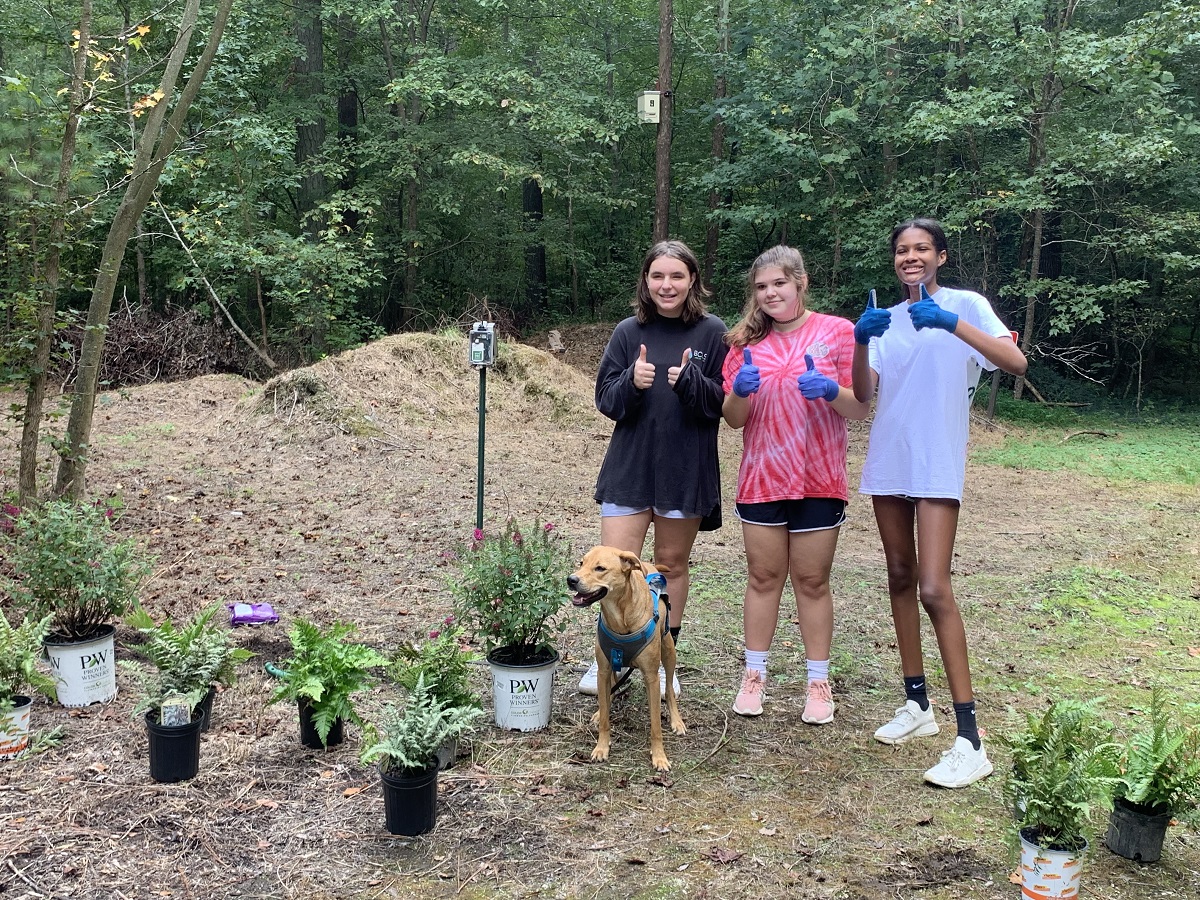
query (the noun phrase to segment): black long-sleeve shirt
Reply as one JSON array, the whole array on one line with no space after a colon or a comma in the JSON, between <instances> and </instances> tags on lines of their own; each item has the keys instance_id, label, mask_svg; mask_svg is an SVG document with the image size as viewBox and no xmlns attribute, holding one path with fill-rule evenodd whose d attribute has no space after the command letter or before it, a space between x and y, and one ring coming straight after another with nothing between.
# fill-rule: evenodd
<instances>
[{"instance_id":1,"label":"black long-sleeve shirt","mask_svg":"<svg viewBox=\"0 0 1200 900\"><path fill-rule=\"evenodd\" d=\"M727 328L720 319L710 314L690 326L677 319L658 318L643 325L631 316L617 325L602 358L596 382L596 404L599 411L617 423L597 481L595 500L631 507L681 511L686 517L708 516L721 505L717 439L723 400L722 367L727 350L723 338ZM633 386L633 369L643 343L647 349L647 361L656 368L654 383L645 392ZM684 351L690 348L693 356L673 387L667 383L667 369L681 364Z\"/></svg>"}]
</instances>

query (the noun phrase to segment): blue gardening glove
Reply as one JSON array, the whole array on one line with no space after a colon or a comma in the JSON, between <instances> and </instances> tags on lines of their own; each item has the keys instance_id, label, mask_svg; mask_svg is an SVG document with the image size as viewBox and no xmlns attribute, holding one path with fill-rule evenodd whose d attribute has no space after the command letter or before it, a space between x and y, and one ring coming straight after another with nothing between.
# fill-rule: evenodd
<instances>
[{"instance_id":1,"label":"blue gardening glove","mask_svg":"<svg viewBox=\"0 0 1200 900\"><path fill-rule=\"evenodd\" d=\"M869 293L868 305L854 327L854 336L856 343L864 345L868 344L871 338L880 336L890 327L890 311L883 309L878 309L876 305L876 293L873 288Z\"/></svg>"},{"instance_id":2,"label":"blue gardening glove","mask_svg":"<svg viewBox=\"0 0 1200 900\"><path fill-rule=\"evenodd\" d=\"M759 390L761 385L760 373L759 368L752 363L751 352L748 347L743 350L743 363L736 376L731 389L737 396L745 398Z\"/></svg>"},{"instance_id":3,"label":"blue gardening glove","mask_svg":"<svg viewBox=\"0 0 1200 900\"><path fill-rule=\"evenodd\" d=\"M955 331L959 319L958 315L943 309L934 301L930 297L923 282L920 286L920 300L910 305L908 311L915 329L920 330L924 328L939 328L951 333Z\"/></svg>"},{"instance_id":4,"label":"blue gardening glove","mask_svg":"<svg viewBox=\"0 0 1200 900\"><path fill-rule=\"evenodd\" d=\"M810 400L823 399L831 403L837 396L840 389L836 382L816 369L813 358L808 354L804 355L807 371L799 376L797 380L799 389L805 398Z\"/></svg>"}]
</instances>

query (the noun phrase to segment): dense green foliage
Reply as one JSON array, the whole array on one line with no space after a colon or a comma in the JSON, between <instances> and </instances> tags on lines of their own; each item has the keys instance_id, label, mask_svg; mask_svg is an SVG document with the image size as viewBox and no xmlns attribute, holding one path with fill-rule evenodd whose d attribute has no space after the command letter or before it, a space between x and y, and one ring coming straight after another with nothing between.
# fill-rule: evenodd
<instances>
[{"instance_id":1,"label":"dense green foliage","mask_svg":"<svg viewBox=\"0 0 1200 900\"><path fill-rule=\"evenodd\" d=\"M570 544L552 524L536 522L526 529L510 517L500 533L492 535L476 528L471 544L457 557L457 572L449 577L448 586L455 601L458 614L484 643L488 651L503 647L509 655L505 663L528 664L544 652L555 628L561 633L567 624L557 616L567 604L568 596L565 580L574 562Z\"/></svg>"},{"instance_id":2,"label":"dense green foliage","mask_svg":"<svg viewBox=\"0 0 1200 900\"><path fill-rule=\"evenodd\" d=\"M1151 704L1143 723L1127 740L1121 762L1121 782L1116 795L1132 804L1160 812L1165 811L1193 827L1200 827L1200 725L1185 716L1176 702L1169 701L1165 687L1157 684L1152 691Z\"/></svg>"},{"instance_id":3,"label":"dense green foliage","mask_svg":"<svg viewBox=\"0 0 1200 900\"><path fill-rule=\"evenodd\" d=\"M19 608L28 609L38 617L53 614L52 632L56 637L72 640L92 637L98 629L137 605L137 590L149 571L149 562L134 539L120 539L111 527L111 511L98 505L59 500L22 510L11 534L2 540L3 550L16 576L4 586Z\"/></svg>"},{"instance_id":4,"label":"dense green foliage","mask_svg":"<svg viewBox=\"0 0 1200 900\"><path fill-rule=\"evenodd\" d=\"M5 616L0 613L0 715L13 709L15 699L27 686L54 698L56 694L56 684L53 678L40 670L37 665L43 654L43 643L50 631L52 616L47 615L38 620L27 616L15 629Z\"/></svg>"},{"instance_id":5,"label":"dense green foliage","mask_svg":"<svg viewBox=\"0 0 1200 900\"><path fill-rule=\"evenodd\" d=\"M281 664L284 668L279 685L270 698L269 703L284 701L305 701L311 706L313 724L322 743L326 741L334 722L339 719L352 721L361 726L362 721L353 704L351 695L372 685L372 670L386 665L387 660L373 648L346 640L355 630L355 626L347 623L333 623L323 629L308 620L296 620L288 635L293 651Z\"/></svg>"},{"instance_id":6,"label":"dense green foliage","mask_svg":"<svg viewBox=\"0 0 1200 900\"><path fill-rule=\"evenodd\" d=\"M131 714L135 717L149 710L159 710L164 700L173 697L182 697L193 710L216 684L228 687L236 683L236 666L255 656L251 652L233 645L229 628L213 621L221 606L215 606L199 612L181 626L177 626L168 618L157 624L143 608L126 618L126 623L146 636L146 641L140 648L154 669L149 673L144 666L122 659L119 664L133 672L141 685L141 696Z\"/></svg>"},{"instance_id":7,"label":"dense green foliage","mask_svg":"<svg viewBox=\"0 0 1200 900\"><path fill-rule=\"evenodd\" d=\"M483 712L478 706L454 705L434 695L422 674L417 679L403 709L392 705L386 708L377 726L368 727L360 757L363 763L378 762L382 772L399 775L414 775L436 766L439 747L467 733Z\"/></svg>"},{"instance_id":8,"label":"dense green foliage","mask_svg":"<svg viewBox=\"0 0 1200 900\"><path fill-rule=\"evenodd\" d=\"M1094 704L1062 699L1039 715L1028 713L1025 729L1000 738L1012 753L1012 767L1005 781L1005 794L1012 806L1017 830L1030 829L1040 846L1061 850L1080 850L1093 832L1097 811L1111 808L1113 794L1119 782L1118 769L1119 746L1111 741L1112 725L1101 717Z\"/></svg>"},{"instance_id":9,"label":"dense green foliage","mask_svg":"<svg viewBox=\"0 0 1200 900\"><path fill-rule=\"evenodd\" d=\"M473 665L481 660L481 656L464 643L464 629L455 623L453 617L447 617L439 628L429 632L427 639L418 643L404 643L398 648L390 666L390 671L396 682L411 692L417 691L418 681L423 683L430 696L448 708L464 706L481 707L480 695L471 687L470 676Z\"/></svg>"},{"instance_id":10,"label":"dense green foliage","mask_svg":"<svg viewBox=\"0 0 1200 900\"><path fill-rule=\"evenodd\" d=\"M938 215L952 232L947 282L983 290L1030 351L1034 385L1089 381L1103 394L1139 403L1148 395L1194 398L1200 334L1200 129L1194 114L1200 3L1178 0L1080 3L1076 0L842 0L734 3L723 20L712 4L675 2L675 59L669 106L674 122L671 232L702 250L708 227L720 230L712 259L718 311L732 316L741 299L740 274L757 251L782 240L806 252L817 306L856 316L867 288L894 285L885 241L892 224L915 214ZM637 123L634 94L655 85L658 4L477 0L454 4L306 0L296 4L237 4L204 89L126 258L116 312L186 307L220 318L204 278L248 336L280 361L301 361L392 331L487 315L510 327L623 314L652 225L655 128ZM177 15L175 5L101 3L94 10L92 58L66 209L50 203L65 119L71 33L80 10L1 1L0 10L0 298L0 380L26 378L49 218L67 216L59 319L85 304L102 243L128 173L132 130L156 99L157 69Z\"/></svg>"}]
</instances>

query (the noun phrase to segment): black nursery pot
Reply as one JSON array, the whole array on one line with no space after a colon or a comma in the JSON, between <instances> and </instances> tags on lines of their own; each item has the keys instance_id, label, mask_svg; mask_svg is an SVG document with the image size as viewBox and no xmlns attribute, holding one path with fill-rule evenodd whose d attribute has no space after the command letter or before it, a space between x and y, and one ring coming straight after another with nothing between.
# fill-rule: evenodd
<instances>
[{"instance_id":1,"label":"black nursery pot","mask_svg":"<svg viewBox=\"0 0 1200 900\"><path fill-rule=\"evenodd\" d=\"M146 715L149 745L149 766L151 779L158 782L171 783L187 780L196 776L199 768L200 740L202 721L198 714L188 725L166 726L159 724L157 712L150 711Z\"/></svg>"},{"instance_id":2,"label":"black nursery pot","mask_svg":"<svg viewBox=\"0 0 1200 900\"><path fill-rule=\"evenodd\" d=\"M344 739L343 720L339 718L333 721L325 743L323 744L313 721L313 711L309 701L303 698L298 700L300 739L303 746L312 749L322 749L341 744Z\"/></svg>"},{"instance_id":3,"label":"black nursery pot","mask_svg":"<svg viewBox=\"0 0 1200 900\"><path fill-rule=\"evenodd\" d=\"M381 783L385 808L385 822L387 831L394 835L415 836L429 832L434 828L436 817L438 768L436 766L428 770L411 775L381 773Z\"/></svg>"},{"instance_id":4,"label":"black nursery pot","mask_svg":"<svg viewBox=\"0 0 1200 900\"><path fill-rule=\"evenodd\" d=\"M1124 858L1144 863L1152 863L1160 859L1166 833L1172 817L1170 812L1159 807L1148 807L1132 804L1120 798L1115 801L1105 842L1111 851Z\"/></svg>"},{"instance_id":5,"label":"black nursery pot","mask_svg":"<svg viewBox=\"0 0 1200 900\"><path fill-rule=\"evenodd\" d=\"M201 717L201 732L208 732L210 728L212 720L212 710L216 692L215 688L210 688L198 704L197 709Z\"/></svg>"}]
</instances>

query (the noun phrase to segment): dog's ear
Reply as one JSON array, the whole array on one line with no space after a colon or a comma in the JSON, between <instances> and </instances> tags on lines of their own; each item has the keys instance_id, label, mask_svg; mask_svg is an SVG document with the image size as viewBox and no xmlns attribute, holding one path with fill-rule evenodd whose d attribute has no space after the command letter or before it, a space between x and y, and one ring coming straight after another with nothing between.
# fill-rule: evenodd
<instances>
[{"instance_id":1,"label":"dog's ear","mask_svg":"<svg viewBox=\"0 0 1200 900\"><path fill-rule=\"evenodd\" d=\"M621 561L622 567L622 571L626 574L634 570L642 570L642 564L640 559L636 554L629 551L618 551L618 557Z\"/></svg>"}]
</instances>

